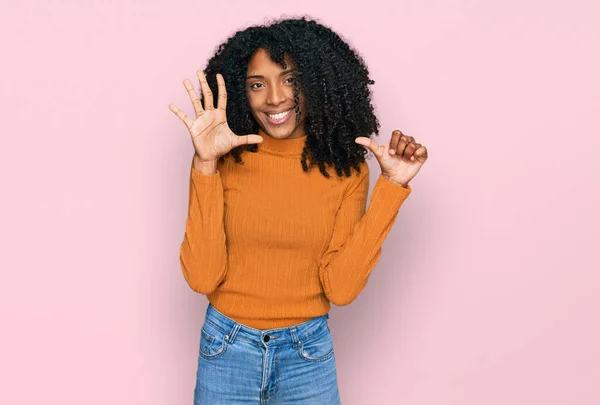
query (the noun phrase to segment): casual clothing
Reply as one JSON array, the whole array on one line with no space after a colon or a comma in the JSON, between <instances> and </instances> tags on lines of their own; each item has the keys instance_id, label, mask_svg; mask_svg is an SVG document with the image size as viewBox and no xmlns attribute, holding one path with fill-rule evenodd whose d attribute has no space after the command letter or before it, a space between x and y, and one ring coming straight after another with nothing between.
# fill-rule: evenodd
<instances>
[{"instance_id":1,"label":"casual clothing","mask_svg":"<svg viewBox=\"0 0 600 405\"><path fill-rule=\"evenodd\" d=\"M242 154L243 164L237 164L230 157L218 163L216 175L204 175L191 168L188 218L180 253L183 274L192 289L208 296L209 304L201 333L194 403L203 405L236 404L336 405L340 403L333 343L327 322L330 303L346 305L353 301L366 286L369 275L379 259L382 245L394 222L400 207L411 191L380 176L373 190L368 211L366 205L369 183L369 168L366 162L360 164L360 175L353 170L351 177L338 177L333 168L326 169L331 178L324 177L317 166L307 173L302 170L301 157L307 137L280 140L259 132L263 139L256 154L248 151Z\"/></svg>"},{"instance_id":2,"label":"casual clothing","mask_svg":"<svg viewBox=\"0 0 600 405\"><path fill-rule=\"evenodd\" d=\"M271 329L263 331L245 326L222 314L209 304L201 334L194 404L199 405L230 405L235 404L276 405L339 405L340 401L332 339L327 321L329 314L314 318L304 323L286 328Z\"/></svg>"},{"instance_id":3,"label":"casual clothing","mask_svg":"<svg viewBox=\"0 0 600 405\"><path fill-rule=\"evenodd\" d=\"M297 325L328 313L331 304L346 305L352 302L366 286L370 274L380 257L382 245L396 218L400 207L411 192L410 185L405 188L379 175L373 189L368 210L366 204L369 182L369 168L366 162L360 164L360 175L353 168L351 177L338 177L333 168L327 170L331 178L325 178L316 166L306 173L302 169L300 160L307 137L292 139L276 139L259 131L264 140L258 147L258 153L246 151L242 154L243 164L236 164L230 156L218 163L216 175L204 175L191 168L189 207L186 229L180 252L181 265L185 278L192 289L206 295L212 306L226 316L245 326L261 330Z\"/></svg>"}]
</instances>

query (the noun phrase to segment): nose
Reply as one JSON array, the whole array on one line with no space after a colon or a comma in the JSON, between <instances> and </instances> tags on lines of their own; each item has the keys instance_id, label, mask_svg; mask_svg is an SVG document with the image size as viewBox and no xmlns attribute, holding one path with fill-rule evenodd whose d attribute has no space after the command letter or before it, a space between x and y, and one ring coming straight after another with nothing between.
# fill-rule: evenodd
<instances>
[{"instance_id":1,"label":"nose","mask_svg":"<svg viewBox=\"0 0 600 405\"><path fill-rule=\"evenodd\" d=\"M281 86L275 85L273 86L269 86L268 92L267 103L273 105L278 105L283 103L287 101L287 95L285 89Z\"/></svg>"}]
</instances>

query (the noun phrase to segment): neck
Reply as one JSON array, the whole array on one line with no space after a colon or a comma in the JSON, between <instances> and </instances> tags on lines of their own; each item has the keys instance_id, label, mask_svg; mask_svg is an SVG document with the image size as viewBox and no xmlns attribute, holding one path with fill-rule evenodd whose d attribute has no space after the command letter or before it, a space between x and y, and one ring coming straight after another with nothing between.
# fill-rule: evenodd
<instances>
[{"instance_id":1,"label":"neck","mask_svg":"<svg viewBox=\"0 0 600 405\"><path fill-rule=\"evenodd\" d=\"M304 148L307 137L307 135L303 133L304 135L293 138L286 138L280 139L272 137L260 129L259 128L258 134L264 139L259 145L259 152L263 152L275 155L291 157L300 157Z\"/></svg>"}]
</instances>

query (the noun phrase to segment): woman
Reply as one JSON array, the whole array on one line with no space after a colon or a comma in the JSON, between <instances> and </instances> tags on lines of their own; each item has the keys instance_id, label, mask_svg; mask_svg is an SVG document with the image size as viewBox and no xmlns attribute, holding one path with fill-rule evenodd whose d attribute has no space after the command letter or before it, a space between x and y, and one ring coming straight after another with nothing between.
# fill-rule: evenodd
<instances>
[{"instance_id":1,"label":"woman","mask_svg":"<svg viewBox=\"0 0 600 405\"><path fill-rule=\"evenodd\" d=\"M336 33L314 21L302 18L282 20L266 26L255 26L236 33L221 45L198 77L202 93L201 101L189 80L183 80L196 112L193 119L172 104L168 107L188 126L195 151L191 170L189 209L180 255L183 274L192 289L208 297L209 303L201 333L195 399L195 404L340 404L332 339L327 321L330 304L347 305L353 301L365 287L370 273L379 259L382 245L393 224L401 205L411 192L409 184L427 158L427 149L412 138L394 130L389 145L379 146L368 137L380 127L371 104L368 71L362 59ZM370 176L365 157L369 150L375 155L382 170L371 196L369 208L365 210Z\"/></svg>"}]
</instances>

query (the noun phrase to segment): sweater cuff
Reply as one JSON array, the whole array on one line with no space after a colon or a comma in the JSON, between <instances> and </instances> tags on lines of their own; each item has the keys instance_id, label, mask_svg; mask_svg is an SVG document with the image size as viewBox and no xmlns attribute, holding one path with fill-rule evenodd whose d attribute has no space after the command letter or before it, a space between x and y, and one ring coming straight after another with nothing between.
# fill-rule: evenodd
<instances>
[{"instance_id":1,"label":"sweater cuff","mask_svg":"<svg viewBox=\"0 0 600 405\"><path fill-rule=\"evenodd\" d=\"M369 209L373 204L375 205L374 210L384 210L397 211L410 194L412 190L411 186L409 185L405 188L400 185L393 182L380 174L371 194Z\"/></svg>"},{"instance_id":2,"label":"sweater cuff","mask_svg":"<svg viewBox=\"0 0 600 405\"><path fill-rule=\"evenodd\" d=\"M220 172L217 168L217 170L215 174L207 175L201 173L196 170L192 167L191 170L191 176L195 183L204 184L210 185L211 184L215 182L220 181Z\"/></svg>"}]
</instances>

